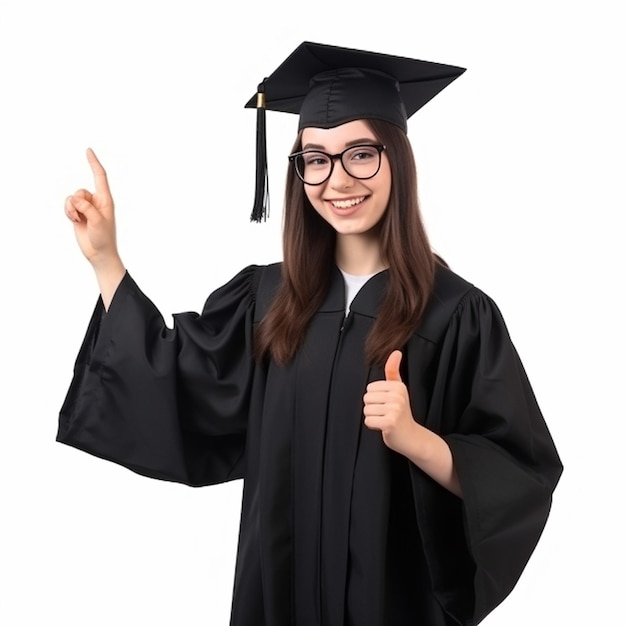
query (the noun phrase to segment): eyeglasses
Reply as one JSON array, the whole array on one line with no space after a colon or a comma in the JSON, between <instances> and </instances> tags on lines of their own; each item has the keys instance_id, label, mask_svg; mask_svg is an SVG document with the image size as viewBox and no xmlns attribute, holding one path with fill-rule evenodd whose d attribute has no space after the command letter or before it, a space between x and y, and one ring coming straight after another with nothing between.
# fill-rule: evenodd
<instances>
[{"instance_id":1,"label":"eyeglasses","mask_svg":"<svg viewBox=\"0 0 626 626\"><path fill-rule=\"evenodd\" d=\"M332 174L336 160L340 161L345 172L354 178L361 180L370 179L378 173L381 163L381 154L387 147L381 144L362 144L349 147L339 153L332 155L322 151L314 150L305 150L288 155L289 162L293 163L296 174L306 185L320 185L327 181Z\"/></svg>"}]
</instances>

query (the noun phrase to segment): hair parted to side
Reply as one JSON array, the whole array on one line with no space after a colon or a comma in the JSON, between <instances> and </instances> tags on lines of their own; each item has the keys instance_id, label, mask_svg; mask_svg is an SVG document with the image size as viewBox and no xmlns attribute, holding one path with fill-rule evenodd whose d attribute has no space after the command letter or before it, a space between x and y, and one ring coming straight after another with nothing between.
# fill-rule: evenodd
<instances>
[{"instance_id":1,"label":"hair parted to side","mask_svg":"<svg viewBox=\"0 0 626 626\"><path fill-rule=\"evenodd\" d=\"M392 173L391 193L387 209L378 226L381 254L389 269L389 280L379 313L367 339L366 356L369 365L382 365L393 350L402 348L419 323L433 288L436 258L432 251L421 216L418 200L416 165L408 137L400 128L388 122L367 119L368 124L378 140L385 145ZM266 315L257 327L255 337L257 359L270 357L280 364L287 364L302 344L308 323L325 298L335 260L336 231L312 208L304 191L304 186L290 166L287 176L283 230L283 252L282 279L276 296ZM292 148L294 152L301 149L301 132Z\"/></svg>"}]
</instances>

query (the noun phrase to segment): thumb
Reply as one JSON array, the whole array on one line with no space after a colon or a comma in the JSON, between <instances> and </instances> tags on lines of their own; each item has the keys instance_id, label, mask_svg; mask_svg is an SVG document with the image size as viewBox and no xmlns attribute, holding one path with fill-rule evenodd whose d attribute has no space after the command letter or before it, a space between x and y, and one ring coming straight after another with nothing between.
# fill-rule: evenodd
<instances>
[{"instance_id":1,"label":"thumb","mask_svg":"<svg viewBox=\"0 0 626 626\"><path fill-rule=\"evenodd\" d=\"M93 222L100 214L90 201L86 198L84 194L78 192L72 196L68 197L67 202L73 209L82 215L88 220Z\"/></svg>"},{"instance_id":2,"label":"thumb","mask_svg":"<svg viewBox=\"0 0 626 626\"><path fill-rule=\"evenodd\" d=\"M399 350L394 350L390 355L387 360L385 366L385 379L389 381L397 381L402 382L400 374L400 364L402 357L402 352Z\"/></svg>"}]
</instances>

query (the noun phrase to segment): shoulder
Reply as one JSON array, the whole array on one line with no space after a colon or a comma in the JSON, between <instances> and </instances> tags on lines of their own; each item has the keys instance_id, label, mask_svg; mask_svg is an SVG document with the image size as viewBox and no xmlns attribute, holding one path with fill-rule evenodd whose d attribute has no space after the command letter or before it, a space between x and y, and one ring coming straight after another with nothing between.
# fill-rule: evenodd
<instances>
[{"instance_id":1,"label":"shoulder","mask_svg":"<svg viewBox=\"0 0 626 626\"><path fill-rule=\"evenodd\" d=\"M244 268L228 283L217 291L245 290L251 303L254 307L254 321L257 322L262 318L269 307L275 295L281 280L282 274L282 262L271 263L273 264L261 265L250 265Z\"/></svg>"},{"instance_id":2,"label":"shoulder","mask_svg":"<svg viewBox=\"0 0 626 626\"><path fill-rule=\"evenodd\" d=\"M269 265L249 265L240 270L229 280L213 291L208 297L205 303L204 312L211 308L227 308L231 306L239 306L243 303L249 307L255 307L259 301L264 302L267 292L271 289L271 285L278 282L280 275L280 262Z\"/></svg>"},{"instance_id":3,"label":"shoulder","mask_svg":"<svg viewBox=\"0 0 626 626\"><path fill-rule=\"evenodd\" d=\"M464 296L472 290L476 288L475 285L459 275L446 266L441 265L437 265L433 290L433 302L458 301Z\"/></svg>"},{"instance_id":4,"label":"shoulder","mask_svg":"<svg viewBox=\"0 0 626 626\"><path fill-rule=\"evenodd\" d=\"M254 277L255 283L257 289L263 289L269 287L276 287L280 281L282 273L282 262L277 262L266 265L259 265L253 266L255 275Z\"/></svg>"},{"instance_id":5,"label":"shoulder","mask_svg":"<svg viewBox=\"0 0 626 626\"><path fill-rule=\"evenodd\" d=\"M272 264L261 266L255 266L254 282L253 286L255 305L255 310L254 321L257 322L262 319L270 305L275 295L281 280L282 274L282 263L278 262Z\"/></svg>"},{"instance_id":6,"label":"shoulder","mask_svg":"<svg viewBox=\"0 0 626 626\"><path fill-rule=\"evenodd\" d=\"M259 290L280 281L282 263L277 262L272 264L264 265L251 264L238 271L233 277L215 291L227 290L233 287L247 287L255 298Z\"/></svg>"},{"instance_id":7,"label":"shoulder","mask_svg":"<svg viewBox=\"0 0 626 626\"><path fill-rule=\"evenodd\" d=\"M451 324L461 316L483 310L490 310L499 313L498 309L494 301L478 287L447 267L440 265L436 269L435 281L432 294L419 326L415 333L423 338L436 343L446 334Z\"/></svg>"}]
</instances>

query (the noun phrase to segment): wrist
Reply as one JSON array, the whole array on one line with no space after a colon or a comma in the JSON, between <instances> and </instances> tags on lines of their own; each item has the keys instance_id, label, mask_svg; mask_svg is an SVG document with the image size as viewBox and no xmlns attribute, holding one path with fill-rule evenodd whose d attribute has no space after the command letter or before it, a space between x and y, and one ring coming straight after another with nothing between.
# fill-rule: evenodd
<instances>
[{"instance_id":1,"label":"wrist","mask_svg":"<svg viewBox=\"0 0 626 626\"><path fill-rule=\"evenodd\" d=\"M103 275L124 273L125 269L120 257L116 252L112 254L102 255L97 255L90 259L90 262L97 276Z\"/></svg>"},{"instance_id":2,"label":"wrist","mask_svg":"<svg viewBox=\"0 0 626 626\"><path fill-rule=\"evenodd\" d=\"M126 270L120 258L116 257L96 264L94 262L92 265L94 269L100 290L102 298L106 311L109 307L117 288L126 274Z\"/></svg>"}]
</instances>

